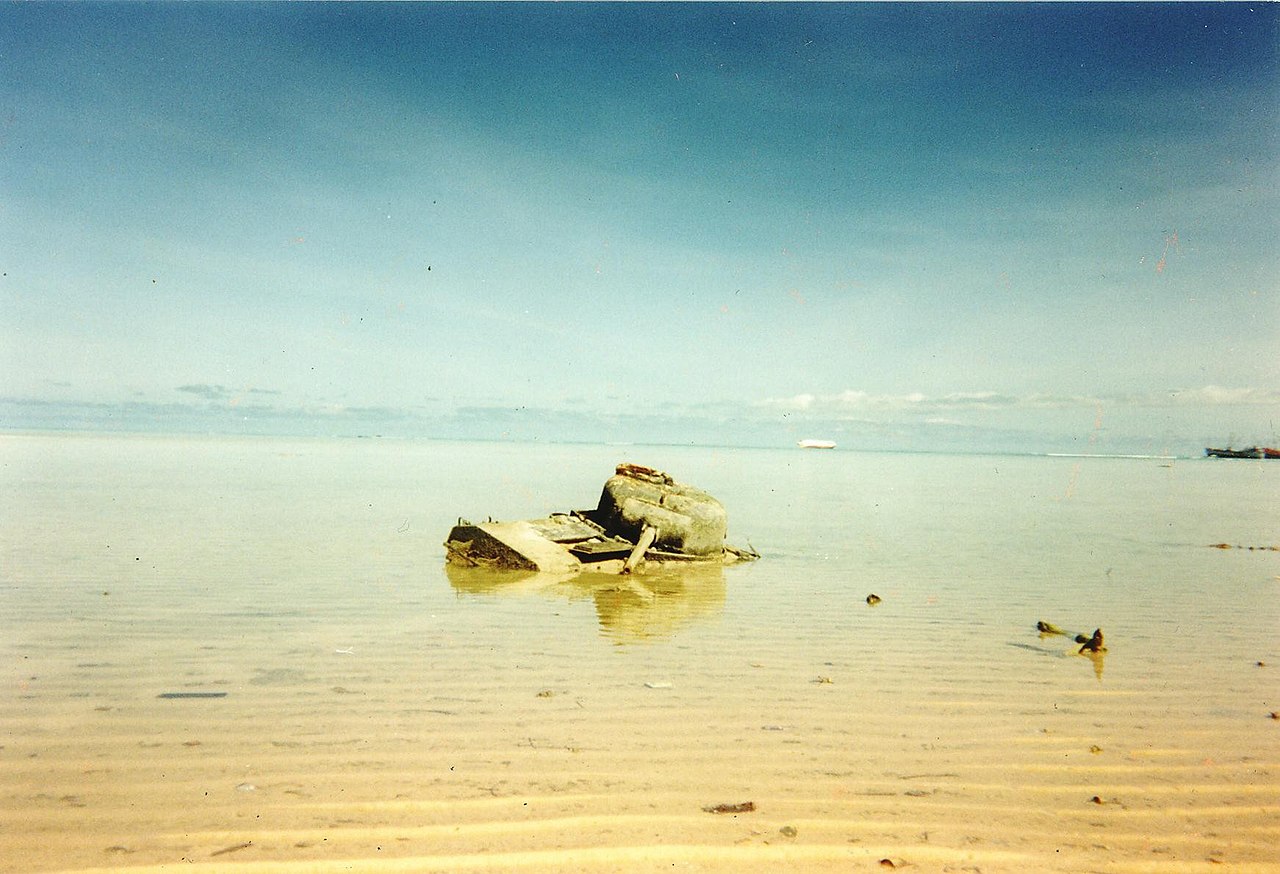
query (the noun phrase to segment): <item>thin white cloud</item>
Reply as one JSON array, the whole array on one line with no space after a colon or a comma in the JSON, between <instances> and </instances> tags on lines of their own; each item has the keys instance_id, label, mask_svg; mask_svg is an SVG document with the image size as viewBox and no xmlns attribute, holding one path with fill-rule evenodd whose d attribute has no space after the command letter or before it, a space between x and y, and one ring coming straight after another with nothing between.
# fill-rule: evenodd
<instances>
[{"instance_id":1,"label":"thin white cloud","mask_svg":"<svg viewBox=\"0 0 1280 874\"><path fill-rule=\"evenodd\" d=\"M1019 399L994 392L974 392L954 393L932 397L919 392L903 394L877 394L851 389L835 394L819 396L807 393L781 398L770 398L755 403L760 408L784 411L798 411L833 414L846 414L858 412L891 412L895 411L928 412L948 409L1005 407L1018 405Z\"/></svg>"},{"instance_id":2,"label":"thin white cloud","mask_svg":"<svg viewBox=\"0 0 1280 874\"><path fill-rule=\"evenodd\" d=\"M758 409L787 413L802 412L818 416L842 417L854 414L891 413L897 412L935 416L945 412L956 412L965 410L1060 409L1108 407L1147 408L1188 407L1246 407L1280 405L1280 390L1255 388L1229 388L1217 386L1206 386L1201 388L1104 395L1065 395L1038 393L1017 396L992 391L952 393L932 396L917 392L902 394L878 394L851 389L834 394L820 395L804 393L786 397L764 399L753 404Z\"/></svg>"},{"instance_id":3,"label":"thin white cloud","mask_svg":"<svg viewBox=\"0 0 1280 874\"><path fill-rule=\"evenodd\" d=\"M1151 405L1160 406L1171 404L1181 406L1259 406L1280 405L1280 389L1240 388L1232 388L1210 385L1202 388L1177 390L1164 393L1165 403L1156 403Z\"/></svg>"},{"instance_id":4,"label":"thin white cloud","mask_svg":"<svg viewBox=\"0 0 1280 874\"><path fill-rule=\"evenodd\" d=\"M781 410L802 411L810 409L817 399L814 395L805 393L793 396L789 398L772 399L761 402L757 406L765 406Z\"/></svg>"}]
</instances>

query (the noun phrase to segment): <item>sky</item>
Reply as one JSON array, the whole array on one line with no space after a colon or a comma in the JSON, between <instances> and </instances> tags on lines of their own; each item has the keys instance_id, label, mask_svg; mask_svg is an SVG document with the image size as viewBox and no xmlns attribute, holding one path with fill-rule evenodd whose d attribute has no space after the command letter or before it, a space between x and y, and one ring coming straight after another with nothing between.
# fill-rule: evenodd
<instances>
[{"instance_id":1,"label":"sky","mask_svg":"<svg viewBox=\"0 0 1280 874\"><path fill-rule=\"evenodd\" d=\"M305 4L133 3L5 4L0 26L0 428L59 428L784 446L802 438L833 438L844 448L983 451L1199 452L1205 444L1280 443L1280 4Z\"/></svg>"}]
</instances>

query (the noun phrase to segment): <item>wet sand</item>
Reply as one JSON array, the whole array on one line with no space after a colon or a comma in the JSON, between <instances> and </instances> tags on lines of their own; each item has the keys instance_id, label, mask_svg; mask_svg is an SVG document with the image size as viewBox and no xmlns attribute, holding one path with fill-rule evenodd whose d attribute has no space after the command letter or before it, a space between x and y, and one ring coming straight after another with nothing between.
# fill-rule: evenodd
<instances>
[{"instance_id":1,"label":"wet sand","mask_svg":"<svg viewBox=\"0 0 1280 874\"><path fill-rule=\"evenodd\" d=\"M761 563L683 578L655 572L633 581L486 580L444 570L439 543L456 515L480 501L543 510L555 469L585 450L531 449L530 494L496 494L484 477L458 468L458 447L24 436L0 441L8 506L3 525L3 695L0 699L0 870L537 871L1275 871L1280 834L1280 737L1277 629L1278 554L1206 548L1209 542L1265 537L1238 519L1219 537L1161 524L1102 538L1151 496L1112 500L1066 462L1043 475L1056 484L1075 474L1072 498L1039 496L1025 507L997 506L982 485L923 516L918 491L870 486L816 534L809 519L771 526L778 508L838 499L811 491L830 476L789 467L814 462L750 455L751 466L771 465L772 494L739 495L733 453L685 450L659 463L695 467L753 534ZM1035 633L1036 619L1104 623L1111 649L1101 660L1079 656L1070 640ZM1204 501L1214 488L1199 475L1139 470L1133 477L1186 477L1150 486L1170 501ZM1272 483L1233 469L1240 520L1274 508ZM1030 459L1019 475L1017 495L1042 495ZM1145 573L1162 585L1108 595ZM705 809L747 802L754 810L719 814ZM992 534L992 514L1021 520ZM158 697L166 693L226 693L221 697ZM986 544L948 551L939 540Z\"/></svg>"}]
</instances>

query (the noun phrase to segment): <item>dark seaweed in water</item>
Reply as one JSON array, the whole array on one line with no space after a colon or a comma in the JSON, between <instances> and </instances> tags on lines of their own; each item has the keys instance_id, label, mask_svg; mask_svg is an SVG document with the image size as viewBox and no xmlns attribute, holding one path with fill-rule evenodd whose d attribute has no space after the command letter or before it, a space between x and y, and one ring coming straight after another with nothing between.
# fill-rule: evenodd
<instances>
[{"instance_id":1,"label":"dark seaweed in water","mask_svg":"<svg viewBox=\"0 0 1280 874\"><path fill-rule=\"evenodd\" d=\"M1095 629L1092 636L1088 639L1084 641L1079 651L1082 654L1087 652L1098 653L1105 652L1106 650L1102 633L1100 629Z\"/></svg>"}]
</instances>

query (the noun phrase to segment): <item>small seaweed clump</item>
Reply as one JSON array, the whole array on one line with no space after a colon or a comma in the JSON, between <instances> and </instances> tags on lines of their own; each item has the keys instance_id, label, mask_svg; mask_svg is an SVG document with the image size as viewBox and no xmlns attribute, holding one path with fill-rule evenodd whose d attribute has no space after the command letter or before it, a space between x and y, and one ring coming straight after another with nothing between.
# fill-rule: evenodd
<instances>
[{"instance_id":1,"label":"small seaweed clump","mask_svg":"<svg viewBox=\"0 0 1280 874\"><path fill-rule=\"evenodd\" d=\"M1095 629L1092 636L1082 641L1083 635L1077 637L1076 641L1083 643L1078 652L1082 654L1087 652L1098 653L1106 652L1106 647L1104 643L1103 635L1100 629Z\"/></svg>"}]
</instances>

